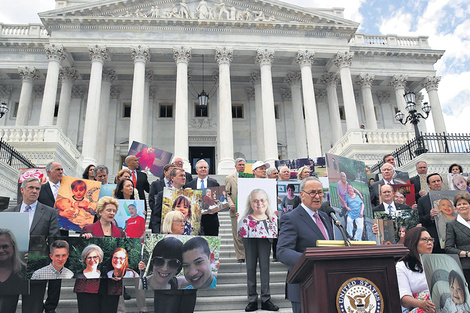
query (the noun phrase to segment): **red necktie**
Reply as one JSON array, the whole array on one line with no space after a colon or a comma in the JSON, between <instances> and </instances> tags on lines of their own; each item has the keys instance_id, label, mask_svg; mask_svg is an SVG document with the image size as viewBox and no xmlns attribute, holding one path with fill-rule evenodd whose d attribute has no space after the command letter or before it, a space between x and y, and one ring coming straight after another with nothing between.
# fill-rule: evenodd
<instances>
[{"instance_id":1,"label":"red necktie","mask_svg":"<svg viewBox=\"0 0 470 313\"><path fill-rule=\"evenodd\" d=\"M318 213L316 212L315 211L314 215L316 223L318 227L322 233L325 239L326 240L330 239L328 237L327 232Z\"/></svg>"},{"instance_id":2,"label":"red necktie","mask_svg":"<svg viewBox=\"0 0 470 313\"><path fill-rule=\"evenodd\" d=\"M136 187L136 183L137 181L135 173L135 171L132 171L132 179L134 186L135 187Z\"/></svg>"}]
</instances>

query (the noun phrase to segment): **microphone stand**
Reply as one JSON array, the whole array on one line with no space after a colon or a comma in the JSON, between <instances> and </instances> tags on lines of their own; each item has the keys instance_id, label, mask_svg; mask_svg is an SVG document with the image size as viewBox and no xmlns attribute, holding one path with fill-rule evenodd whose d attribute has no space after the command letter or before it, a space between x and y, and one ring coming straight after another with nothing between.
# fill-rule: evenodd
<instances>
[{"instance_id":1,"label":"microphone stand","mask_svg":"<svg viewBox=\"0 0 470 313\"><path fill-rule=\"evenodd\" d=\"M351 242L349 240L345 231L343 227L339 221L337 221L334 223L340 231L342 235L345 245L346 246L351 246Z\"/></svg>"}]
</instances>

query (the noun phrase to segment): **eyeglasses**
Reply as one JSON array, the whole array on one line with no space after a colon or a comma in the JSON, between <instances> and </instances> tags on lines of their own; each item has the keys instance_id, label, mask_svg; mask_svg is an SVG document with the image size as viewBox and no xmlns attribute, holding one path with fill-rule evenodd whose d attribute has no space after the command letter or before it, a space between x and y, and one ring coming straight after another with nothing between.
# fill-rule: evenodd
<instances>
[{"instance_id":1,"label":"eyeglasses","mask_svg":"<svg viewBox=\"0 0 470 313\"><path fill-rule=\"evenodd\" d=\"M185 223L185 220L173 220L173 223Z\"/></svg>"},{"instance_id":2,"label":"eyeglasses","mask_svg":"<svg viewBox=\"0 0 470 313\"><path fill-rule=\"evenodd\" d=\"M176 259L171 259L167 261L167 260L161 257L155 257L152 259L153 265L153 266L158 267L163 267L165 263L172 269L178 269L181 267L181 263L180 260Z\"/></svg>"},{"instance_id":3,"label":"eyeglasses","mask_svg":"<svg viewBox=\"0 0 470 313\"><path fill-rule=\"evenodd\" d=\"M323 191L314 190L312 191L308 191L308 192L304 190L302 191L307 194L311 197L314 197L318 195L318 196L322 197L324 193L323 192Z\"/></svg>"},{"instance_id":4,"label":"eyeglasses","mask_svg":"<svg viewBox=\"0 0 470 313\"><path fill-rule=\"evenodd\" d=\"M255 199L257 200L253 200L250 202L257 204L262 204L268 201L265 199Z\"/></svg>"},{"instance_id":5,"label":"eyeglasses","mask_svg":"<svg viewBox=\"0 0 470 313\"><path fill-rule=\"evenodd\" d=\"M434 243L434 238L421 238L420 241L430 243Z\"/></svg>"},{"instance_id":6,"label":"eyeglasses","mask_svg":"<svg viewBox=\"0 0 470 313\"><path fill-rule=\"evenodd\" d=\"M88 260L98 260L101 258L98 256L91 256L86 258Z\"/></svg>"},{"instance_id":7,"label":"eyeglasses","mask_svg":"<svg viewBox=\"0 0 470 313\"><path fill-rule=\"evenodd\" d=\"M0 249L5 250L6 250L14 245L3 244L5 245L0 245Z\"/></svg>"}]
</instances>

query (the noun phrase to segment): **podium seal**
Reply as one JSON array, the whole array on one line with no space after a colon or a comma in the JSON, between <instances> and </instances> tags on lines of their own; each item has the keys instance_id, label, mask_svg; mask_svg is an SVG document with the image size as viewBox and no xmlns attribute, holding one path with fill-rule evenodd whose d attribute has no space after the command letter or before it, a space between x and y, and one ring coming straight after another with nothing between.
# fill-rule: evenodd
<instances>
[{"instance_id":1,"label":"podium seal","mask_svg":"<svg viewBox=\"0 0 470 313\"><path fill-rule=\"evenodd\" d=\"M365 278L359 277L354 277L344 282L338 291L336 299L337 309L337 313L383 313L383 298L381 292L373 282Z\"/></svg>"}]
</instances>

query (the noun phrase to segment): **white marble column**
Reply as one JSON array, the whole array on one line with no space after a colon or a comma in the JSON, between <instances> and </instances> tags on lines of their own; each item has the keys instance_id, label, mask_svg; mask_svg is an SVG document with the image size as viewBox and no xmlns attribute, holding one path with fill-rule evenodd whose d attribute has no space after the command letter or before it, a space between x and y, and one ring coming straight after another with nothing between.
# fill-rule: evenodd
<instances>
[{"instance_id":1,"label":"white marble column","mask_svg":"<svg viewBox=\"0 0 470 313\"><path fill-rule=\"evenodd\" d=\"M83 129L80 124L83 124L82 117L84 115L82 111L86 108L84 104L86 100L87 90L85 86L79 86L75 85L72 88L70 112L69 113L69 122L67 128L67 137L70 138L76 146L79 141L79 137L82 136Z\"/></svg>"},{"instance_id":2,"label":"white marble column","mask_svg":"<svg viewBox=\"0 0 470 313\"><path fill-rule=\"evenodd\" d=\"M257 158L257 160L264 160L265 158L264 134L262 102L261 77L260 71L255 71L250 74L250 82L254 85L255 106L256 134Z\"/></svg>"},{"instance_id":3,"label":"white marble column","mask_svg":"<svg viewBox=\"0 0 470 313\"><path fill-rule=\"evenodd\" d=\"M306 135L307 141L308 157L313 158L318 157L322 155L321 142L319 128L317 107L315 99L315 95L311 68L314 56L314 52L304 51L299 50L297 54L296 61L300 66L301 71L303 96L304 104Z\"/></svg>"},{"instance_id":4,"label":"white marble column","mask_svg":"<svg viewBox=\"0 0 470 313\"><path fill-rule=\"evenodd\" d=\"M306 127L304 118L304 114L302 108L303 104L302 100L301 79L301 74L298 72L291 72L286 75L285 81L290 87L291 91L292 111L294 126L296 153L296 158L303 158L307 157L308 153L307 148L306 131Z\"/></svg>"},{"instance_id":5,"label":"white marble column","mask_svg":"<svg viewBox=\"0 0 470 313\"><path fill-rule=\"evenodd\" d=\"M191 48L187 47L173 48L175 62L177 66L175 110L175 134L174 155L182 158L184 163L185 170L190 172L191 166L189 163L189 149L188 126L188 65L191 59Z\"/></svg>"},{"instance_id":6,"label":"white marble column","mask_svg":"<svg viewBox=\"0 0 470 313\"><path fill-rule=\"evenodd\" d=\"M338 52L334 59L334 64L338 67L340 75L341 81L345 114L346 118L346 122L347 130L354 129L359 129L359 122L356 105L352 81L350 70L351 63L352 61L353 53L349 52Z\"/></svg>"},{"instance_id":7,"label":"white marble column","mask_svg":"<svg viewBox=\"0 0 470 313\"><path fill-rule=\"evenodd\" d=\"M154 78L154 74L152 70L146 70L145 74L144 97L144 105L143 110L144 112L142 128L143 130L143 143L150 145L152 145L151 141L152 135L151 137L152 132L151 127L149 128L150 123L148 119L151 119L152 115L150 111L150 85Z\"/></svg>"},{"instance_id":8,"label":"white marble column","mask_svg":"<svg viewBox=\"0 0 470 313\"><path fill-rule=\"evenodd\" d=\"M61 91L60 96L58 113L57 120L57 127L58 125L67 136L68 125L69 123L70 107L72 99L72 88L75 81L79 78L79 74L77 70L73 67L66 67L61 69L59 75L61 82Z\"/></svg>"},{"instance_id":9,"label":"white marble column","mask_svg":"<svg viewBox=\"0 0 470 313\"><path fill-rule=\"evenodd\" d=\"M357 80L357 82L361 87L362 96L364 103L365 114L367 129L374 130L378 129L376 117L374 107L372 93L372 83L375 77L374 75L366 74L359 74Z\"/></svg>"},{"instance_id":10,"label":"white marble column","mask_svg":"<svg viewBox=\"0 0 470 313\"><path fill-rule=\"evenodd\" d=\"M337 89L338 78L337 74L329 72L324 74L321 81L326 85L327 98L329 115L331 131L332 135L332 141L333 145L341 138L343 134L338 102Z\"/></svg>"},{"instance_id":11,"label":"white marble column","mask_svg":"<svg viewBox=\"0 0 470 313\"><path fill-rule=\"evenodd\" d=\"M25 126L28 124L29 116L29 112L31 108L32 102L32 97L34 81L38 79L39 73L35 67L29 68L28 66L23 68L19 68L19 73L22 80L22 84L17 113L15 126Z\"/></svg>"},{"instance_id":12,"label":"white marble column","mask_svg":"<svg viewBox=\"0 0 470 313\"><path fill-rule=\"evenodd\" d=\"M116 150L115 144L116 140L116 129L121 117L120 112L118 105L119 101L118 101L121 91L120 87L111 86L110 93L110 98L109 109L108 114L109 114L107 134L106 156L106 160L104 164L108 164L111 171L113 167L115 172L121 169L120 160L120 154L116 155L115 156ZM118 164L116 167L116 162Z\"/></svg>"},{"instance_id":13,"label":"white marble column","mask_svg":"<svg viewBox=\"0 0 470 313\"><path fill-rule=\"evenodd\" d=\"M12 110L11 99L12 94L13 90L13 86L11 85L0 85L0 104L5 103L9 106L9 110ZM6 125L8 111L7 113L4 117L0 119L0 126L2 126Z\"/></svg>"},{"instance_id":14,"label":"white marble column","mask_svg":"<svg viewBox=\"0 0 470 313\"><path fill-rule=\"evenodd\" d=\"M233 133L232 114L231 86L230 79L230 64L233 59L233 50L229 48L224 47L222 48L216 48L215 60L216 60L219 66L219 86L218 91L219 95L218 108L218 114L219 136L218 140L219 160L217 167L217 175L228 175L233 173L234 163Z\"/></svg>"},{"instance_id":15,"label":"white marble column","mask_svg":"<svg viewBox=\"0 0 470 313\"><path fill-rule=\"evenodd\" d=\"M150 58L149 47L143 47L139 45L139 46L131 48L132 58L134 61L134 70L132 94L131 113L129 131L129 148L134 140L135 141L143 143L145 141L143 125L144 123L144 102L145 98L144 94L145 86L145 69L146 63Z\"/></svg>"},{"instance_id":16,"label":"white marble column","mask_svg":"<svg viewBox=\"0 0 470 313\"><path fill-rule=\"evenodd\" d=\"M45 49L46 55L49 61L48 66L43 97L41 109L39 120L39 126L52 126L54 118L54 112L56 103L58 84L60 66L60 62L67 56L64 49L62 45L46 44Z\"/></svg>"},{"instance_id":17,"label":"white marble column","mask_svg":"<svg viewBox=\"0 0 470 313\"><path fill-rule=\"evenodd\" d=\"M83 161L83 168L90 164L96 164L96 148L98 140L98 126L100 122L99 110L100 104L103 65L105 61L109 59L107 48L103 46L94 45L88 47L90 58L92 62L91 69L87 103L83 137L83 143L82 154L84 158Z\"/></svg>"},{"instance_id":18,"label":"white marble column","mask_svg":"<svg viewBox=\"0 0 470 313\"><path fill-rule=\"evenodd\" d=\"M100 96L100 104L99 111L100 121L98 127L98 133L100 137L97 143L96 152L96 160L97 164L106 164L106 158L108 141L107 139L108 131L109 111L110 101L111 85L117 78L115 70L111 68L104 68L102 75L102 82Z\"/></svg>"},{"instance_id":19,"label":"white marble column","mask_svg":"<svg viewBox=\"0 0 470 313\"><path fill-rule=\"evenodd\" d=\"M440 77L433 76L429 76L424 79L423 84L428 94L430 103L432 110L431 109L435 131L435 133L446 133L446 128L443 114L438 94L437 89L438 91L438 85L440 81Z\"/></svg>"},{"instance_id":20,"label":"white marble column","mask_svg":"<svg viewBox=\"0 0 470 313\"><path fill-rule=\"evenodd\" d=\"M408 77L409 76L403 75L394 75L393 74L392 79L390 84L394 87L395 95L396 100L398 109L407 116L408 112L405 108L406 106L406 102L404 98L405 90ZM405 126L408 130L412 130L414 129L413 125L410 123ZM393 116L393 121L395 116L395 111L392 112Z\"/></svg>"},{"instance_id":21,"label":"white marble column","mask_svg":"<svg viewBox=\"0 0 470 313\"><path fill-rule=\"evenodd\" d=\"M274 161L278 159L277 137L276 126L274 102L274 98L272 80L271 66L274 59L274 50L264 49L258 49L256 57L256 61L260 66L261 83L262 103L263 129L264 137L265 155L264 161L268 163L272 166L274 166Z\"/></svg>"}]
</instances>

